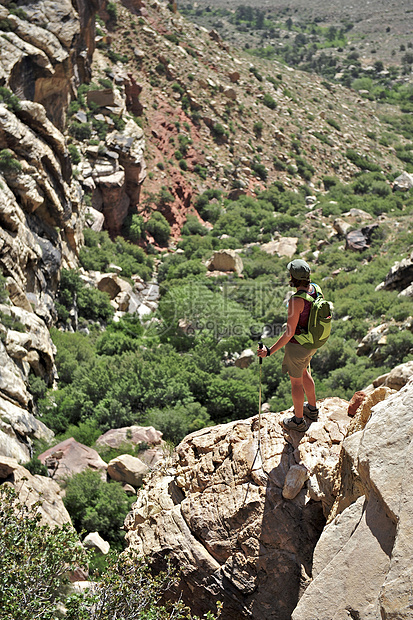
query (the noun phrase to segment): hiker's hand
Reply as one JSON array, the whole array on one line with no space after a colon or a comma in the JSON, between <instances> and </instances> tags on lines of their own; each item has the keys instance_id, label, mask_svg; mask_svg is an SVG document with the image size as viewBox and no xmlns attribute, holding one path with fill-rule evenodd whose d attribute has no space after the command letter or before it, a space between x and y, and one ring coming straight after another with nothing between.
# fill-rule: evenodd
<instances>
[{"instance_id":1,"label":"hiker's hand","mask_svg":"<svg viewBox=\"0 0 413 620\"><path fill-rule=\"evenodd\" d=\"M265 344L262 348L258 348L257 351L257 355L262 358L264 358L270 355L270 349Z\"/></svg>"}]
</instances>

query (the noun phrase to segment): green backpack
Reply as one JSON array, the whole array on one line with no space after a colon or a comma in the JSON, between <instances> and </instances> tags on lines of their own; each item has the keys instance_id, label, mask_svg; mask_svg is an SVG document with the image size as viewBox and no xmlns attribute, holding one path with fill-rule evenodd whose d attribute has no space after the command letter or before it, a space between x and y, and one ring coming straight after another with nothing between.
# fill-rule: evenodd
<instances>
[{"instance_id":1,"label":"green backpack","mask_svg":"<svg viewBox=\"0 0 413 620\"><path fill-rule=\"evenodd\" d=\"M324 297L321 288L316 284L312 283L315 288L317 295L315 299L304 291L298 291L293 296L302 298L307 301L311 302L311 308L309 313L307 331L294 335L295 340L300 344L307 349L317 349L326 343L331 331L332 311L329 302Z\"/></svg>"}]
</instances>

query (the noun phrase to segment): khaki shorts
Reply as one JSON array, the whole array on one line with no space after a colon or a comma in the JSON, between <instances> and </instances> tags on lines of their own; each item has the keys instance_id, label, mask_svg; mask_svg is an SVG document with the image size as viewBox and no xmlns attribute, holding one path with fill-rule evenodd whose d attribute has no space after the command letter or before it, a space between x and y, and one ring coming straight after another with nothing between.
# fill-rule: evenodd
<instances>
[{"instance_id":1,"label":"khaki shorts","mask_svg":"<svg viewBox=\"0 0 413 620\"><path fill-rule=\"evenodd\" d=\"M285 352L282 367L282 372L287 373L294 378L300 378L305 370L309 367L310 361L317 349L312 349L310 350L303 347L300 344L288 342L285 346Z\"/></svg>"}]
</instances>

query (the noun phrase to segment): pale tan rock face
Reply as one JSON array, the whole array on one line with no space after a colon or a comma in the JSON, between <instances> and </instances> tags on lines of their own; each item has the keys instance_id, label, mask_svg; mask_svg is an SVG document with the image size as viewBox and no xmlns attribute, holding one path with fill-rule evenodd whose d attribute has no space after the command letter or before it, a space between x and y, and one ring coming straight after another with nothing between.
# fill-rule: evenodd
<instances>
[{"instance_id":1,"label":"pale tan rock face","mask_svg":"<svg viewBox=\"0 0 413 620\"><path fill-rule=\"evenodd\" d=\"M413 428L411 422L411 415L413 404L413 378L400 391L393 393L387 388L378 388L386 397L372 407L370 417L363 428L348 436L343 445L347 459L359 481L359 498L334 518L324 531L314 553L314 580L305 592L292 616L293 620L344 618L350 609L351 616L364 620L396 619L401 620L411 619L411 584L413 577L411 559L413 510L412 493L413 455L412 450Z\"/></svg>"},{"instance_id":2,"label":"pale tan rock face","mask_svg":"<svg viewBox=\"0 0 413 620\"><path fill-rule=\"evenodd\" d=\"M63 524L71 522L70 517L63 503L62 496L62 491L59 485L54 481L49 478L38 475L34 476L14 459L3 456L0 456L0 482L13 485L21 502L29 507L36 502L41 501L40 512L42 516L42 523L54 526L62 526Z\"/></svg>"},{"instance_id":3,"label":"pale tan rock face","mask_svg":"<svg viewBox=\"0 0 413 620\"><path fill-rule=\"evenodd\" d=\"M235 272L239 275L243 272L243 263L241 258L234 250L228 249L215 251L213 255L207 263L207 268L211 271L231 271Z\"/></svg>"},{"instance_id":4,"label":"pale tan rock face","mask_svg":"<svg viewBox=\"0 0 413 620\"><path fill-rule=\"evenodd\" d=\"M131 485L137 487L141 485L143 478L149 470L149 467L140 459L127 454L125 454L111 460L108 464L108 476L113 480Z\"/></svg>"},{"instance_id":5,"label":"pale tan rock face","mask_svg":"<svg viewBox=\"0 0 413 620\"><path fill-rule=\"evenodd\" d=\"M223 619L228 620L251 618L258 620L288 620L298 600L302 582L311 572L312 549L324 526L323 503L332 503L332 473L337 463L340 446L348 425L347 402L337 398L323 400L319 422L313 424L304 436L295 432L285 435L279 423L284 414L266 413L261 416L261 459L258 449L258 417L205 429L189 435L176 449L174 462L150 475L125 522L128 543L140 553L150 555L158 560L168 551L183 569L182 596L193 608L195 613L204 613L215 599L224 603ZM306 479L310 476L317 491L311 490Z\"/></svg>"}]
</instances>

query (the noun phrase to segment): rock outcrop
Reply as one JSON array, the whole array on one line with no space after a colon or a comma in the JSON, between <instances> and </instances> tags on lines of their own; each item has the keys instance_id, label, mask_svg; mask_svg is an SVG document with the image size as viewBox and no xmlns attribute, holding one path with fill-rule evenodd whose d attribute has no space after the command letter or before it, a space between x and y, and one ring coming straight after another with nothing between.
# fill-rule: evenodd
<instances>
[{"instance_id":1,"label":"rock outcrop","mask_svg":"<svg viewBox=\"0 0 413 620\"><path fill-rule=\"evenodd\" d=\"M29 507L40 500L41 504L39 509L42 517L42 523L54 526L60 526L66 523L70 523L70 517L63 503L62 496L62 490L58 483L46 477L38 475L33 475L26 469L18 463L16 459L0 456L0 484L6 483L12 485L15 489L21 502Z\"/></svg>"},{"instance_id":2,"label":"rock outcrop","mask_svg":"<svg viewBox=\"0 0 413 620\"><path fill-rule=\"evenodd\" d=\"M258 620L289 619L312 569L312 549L320 534L334 499L332 473L338 461L340 446L348 426L347 402L337 398L323 400L319 422L313 424L304 436L294 432L285 436L279 423L279 414L262 414L260 431L258 417L252 418L198 431L186 437L176 450L174 462L150 474L125 522L128 544L139 553L152 556L157 566L161 566L164 556L170 554L183 571L182 597L199 615L211 608L212 601L223 600L223 619L228 620L251 618ZM259 432L262 437L259 451Z\"/></svg>"},{"instance_id":3,"label":"rock outcrop","mask_svg":"<svg viewBox=\"0 0 413 620\"><path fill-rule=\"evenodd\" d=\"M412 285L413 281L413 251L410 256L395 264L390 270L385 279L376 289L378 291L383 289L388 290L397 290L402 292Z\"/></svg>"},{"instance_id":4,"label":"rock outcrop","mask_svg":"<svg viewBox=\"0 0 413 620\"><path fill-rule=\"evenodd\" d=\"M214 252L213 256L208 260L206 265L209 271L234 272L240 275L243 270L243 263L241 257L233 250L229 249L225 249Z\"/></svg>"},{"instance_id":5,"label":"rock outcrop","mask_svg":"<svg viewBox=\"0 0 413 620\"><path fill-rule=\"evenodd\" d=\"M358 478L359 498L336 516L325 529L314 552L313 571L314 580L305 592L292 616L293 620L327 620L350 617L362 620L392 618L407 620L412 617L411 596L412 567L410 559L411 539L411 525L413 517L412 491L413 433L410 421L413 404L413 378L402 389L375 405L370 412L370 418L363 429L353 433L344 441L343 448L347 462L347 471L352 473L353 479Z\"/></svg>"}]
</instances>

